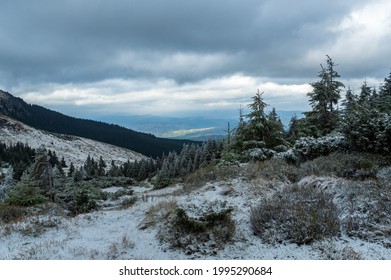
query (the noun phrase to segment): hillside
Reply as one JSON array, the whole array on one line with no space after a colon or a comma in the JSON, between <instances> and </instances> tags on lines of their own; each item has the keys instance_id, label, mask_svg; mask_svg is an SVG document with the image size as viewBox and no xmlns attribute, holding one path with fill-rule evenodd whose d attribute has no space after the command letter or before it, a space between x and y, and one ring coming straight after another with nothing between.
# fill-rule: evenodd
<instances>
[{"instance_id":1,"label":"hillside","mask_svg":"<svg viewBox=\"0 0 391 280\"><path fill-rule=\"evenodd\" d=\"M61 160L63 156L68 165L71 161L76 166L81 166L86 160L89 154L92 158L99 159L100 155L106 163L110 163L113 159L116 164L122 164L128 160L133 161L145 158L145 156L131 150L100 142L80 137L52 133L36 129L5 116L0 115L0 142L7 144L5 145L15 144L19 142L26 144L35 149L42 147L48 150L54 151Z\"/></svg>"},{"instance_id":2,"label":"hillside","mask_svg":"<svg viewBox=\"0 0 391 280\"><path fill-rule=\"evenodd\" d=\"M0 113L17 120L37 129L60 134L72 135L95 140L126 148L151 157L156 157L174 150L180 151L184 143L188 143L189 141L176 140L160 138L154 136L150 134L137 132L117 125L84 119L80 119L68 116L62 114L37 105L28 104L21 99L17 98L6 92L0 90Z\"/></svg>"}]
</instances>

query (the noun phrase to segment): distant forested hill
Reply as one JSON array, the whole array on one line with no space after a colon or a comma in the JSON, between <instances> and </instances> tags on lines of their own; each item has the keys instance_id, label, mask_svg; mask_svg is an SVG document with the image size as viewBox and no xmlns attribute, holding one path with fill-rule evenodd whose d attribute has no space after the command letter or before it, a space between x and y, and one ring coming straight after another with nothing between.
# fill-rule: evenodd
<instances>
[{"instance_id":1,"label":"distant forested hill","mask_svg":"<svg viewBox=\"0 0 391 280\"><path fill-rule=\"evenodd\" d=\"M8 93L0 90L0 113L15 119L35 128L51 132L79 136L127 148L148 156L156 157L173 150L180 151L184 143L189 143L189 141L178 140L159 138L147 133L142 133L116 125L95 121L71 117L49 109L36 105L28 104L20 98L15 97Z\"/></svg>"}]
</instances>

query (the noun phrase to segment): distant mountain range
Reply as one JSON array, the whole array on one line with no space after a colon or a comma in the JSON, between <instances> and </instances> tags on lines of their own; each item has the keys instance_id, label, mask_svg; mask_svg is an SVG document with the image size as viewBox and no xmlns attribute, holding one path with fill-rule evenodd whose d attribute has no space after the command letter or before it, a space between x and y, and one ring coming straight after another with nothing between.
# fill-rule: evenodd
<instances>
[{"instance_id":1,"label":"distant mountain range","mask_svg":"<svg viewBox=\"0 0 391 280\"><path fill-rule=\"evenodd\" d=\"M221 139L227 137L228 124L229 122L231 130L235 128L239 122L238 118L228 118L224 119L204 117L169 117L149 115L131 115L127 116L109 115L97 117L97 120L110 123L114 123L134 130L152 134L161 137L176 139L189 139L199 141L204 141L210 138ZM292 116L302 117L302 111L276 111L285 127L289 127L289 122Z\"/></svg>"},{"instance_id":2,"label":"distant mountain range","mask_svg":"<svg viewBox=\"0 0 391 280\"><path fill-rule=\"evenodd\" d=\"M0 90L0 114L4 115L17 120L34 128L50 132L78 136L126 148L147 156L156 157L171 151L180 151L184 143L190 142L185 140L166 139L157 137L147 133L141 133L118 125L105 123L100 121L96 121L71 117L49 109L36 105L28 104L20 98L15 97L9 93Z\"/></svg>"}]
</instances>

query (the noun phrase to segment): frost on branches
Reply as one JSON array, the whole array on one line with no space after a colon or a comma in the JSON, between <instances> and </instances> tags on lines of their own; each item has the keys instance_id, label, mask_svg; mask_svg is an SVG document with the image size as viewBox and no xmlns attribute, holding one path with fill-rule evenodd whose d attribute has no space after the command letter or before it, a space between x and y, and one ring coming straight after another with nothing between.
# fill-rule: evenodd
<instances>
[{"instance_id":1,"label":"frost on branches","mask_svg":"<svg viewBox=\"0 0 391 280\"><path fill-rule=\"evenodd\" d=\"M347 150L347 143L344 135L338 133L336 134L332 134L317 138L311 137L304 137L297 140L292 148L285 152L279 153L275 155L275 157L284 159L291 162L296 162L309 160L323 155L327 155L333 152Z\"/></svg>"}]
</instances>

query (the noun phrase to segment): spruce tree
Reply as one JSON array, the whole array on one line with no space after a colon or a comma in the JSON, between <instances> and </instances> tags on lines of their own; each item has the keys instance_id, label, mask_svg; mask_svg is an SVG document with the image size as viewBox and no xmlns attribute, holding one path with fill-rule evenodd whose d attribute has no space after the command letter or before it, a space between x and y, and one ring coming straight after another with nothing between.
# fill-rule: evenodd
<instances>
[{"instance_id":1,"label":"spruce tree","mask_svg":"<svg viewBox=\"0 0 391 280\"><path fill-rule=\"evenodd\" d=\"M379 101L378 103L380 111L386 113L391 114L391 72L384 80L379 90Z\"/></svg>"},{"instance_id":2,"label":"spruce tree","mask_svg":"<svg viewBox=\"0 0 391 280\"><path fill-rule=\"evenodd\" d=\"M327 65L325 68L321 63L321 70L318 76L321 80L310 84L312 86L313 90L307 94L309 97L309 102L313 110L305 113L307 119L310 125L313 125L316 130L315 136L322 136L328 134L337 128L339 119L338 113L335 107L338 103L342 89L345 85L337 79L341 77L340 76L335 69L335 65L331 58L328 55L326 61Z\"/></svg>"}]
</instances>

